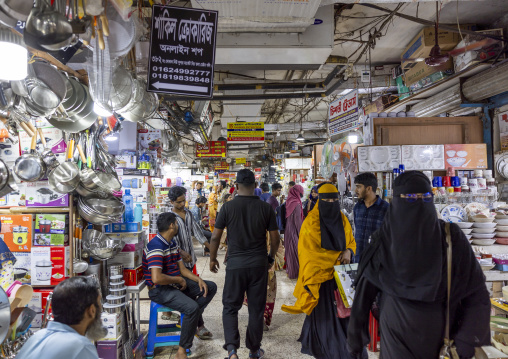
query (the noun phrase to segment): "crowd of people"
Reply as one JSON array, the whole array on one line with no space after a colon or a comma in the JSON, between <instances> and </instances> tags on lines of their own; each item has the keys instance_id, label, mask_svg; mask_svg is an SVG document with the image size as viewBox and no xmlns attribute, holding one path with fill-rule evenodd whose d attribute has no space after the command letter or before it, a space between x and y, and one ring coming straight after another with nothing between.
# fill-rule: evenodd
<instances>
[{"instance_id":1,"label":"crowd of people","mask_svg":"<svg viewBox=\"0 0 508 359\"><path fill-rule=\"evenodd\" d=\"M377 179L373 173L358 174L354 180L357 202L353 210L353 225L341 211L338 190L332 183L323 183L314 187L303 204L304 188L290 181L286 202L282 198L282 187L279 183L257 185L253 171L245 169L238 172L234 187L223 181L211 189L207 199L202 184L196 187L198 197L191 212L186 207L186 188L173 186L167 196L173 207L170 212L161 214L157 219L158 235L148 243L143 252L143 269L151 300L180 312L183 316L177 359L185 359L195 337L205 341L214 337L205 325L202 314L217 292L217 285L193 273L196 258L192 238L196 239L209 251L211 272L217 273L222 265L217 259L219 248L227 248L222 318L227 359L238 359L239 340L238 311L247 304L249 316L245 342L252 358L262 358L265 353L261 346L264 331L269 329L275 304L277 283L276 272L285 268L287 277L296 280L294 305L283 305L282 310L291 314L304 314L305 318L299 339L301 352L319 359L368 358L366 346L369 341L369 316L374 315L379 321L381 336L381 358L405 358L424 359L450 356L455 359L472 358L476 347L490 344L490 302L482 271L465 236L458 226L440 221L434 207L430 181L421 172L408 171L396 178L393 185L393 198L390 205L377 195ZM18 358L36 358L42 349L51 347L56 357L77 358L96 358L96 351L84 337L95 338L101 335L97 317L101 307L101 297L95 286L85 278L77 277L66 280L55 288L53 303L55 322L29 339ZM340 296L334 273L336 265L358 263L355 285L356 292L352 308L345 312L339 308ZM208 202L208 219L202 213ZM67 306L72 302L81 302L75 306ZM58 340L65 333L66 341ZM450 341L444 339L448 330ZM58 347L65 347L65 355Z\"/></svg>"}]
</instances>

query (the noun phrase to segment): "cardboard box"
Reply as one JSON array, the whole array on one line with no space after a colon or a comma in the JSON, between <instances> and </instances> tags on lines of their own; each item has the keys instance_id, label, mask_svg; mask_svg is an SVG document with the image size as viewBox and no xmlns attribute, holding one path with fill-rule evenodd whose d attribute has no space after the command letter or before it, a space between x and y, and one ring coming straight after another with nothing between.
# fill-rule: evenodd
<instances>
[{"instance_id":1,"label":"cardboard box","mask_svg":"<svg viewBox=\"0 0 508 359\"><path fill-rule=\"evenodd\" d=\"M48 295L53 292L53 289L34 288L33 291L32 298L28 304L28 307L38 313L32 322L32 327L37 328L41 328L43 314L46 308ZM49 315L53 312L50 304Z\"/></svg>"},{"instance_id":2,"label":"cardboard box","mask_svg":"<svg viewBox=\"0 0 508 359\"><path fill-rule=\"evenodd\" d=\"M122 185L122 190L125 191L125 189L129 189L132 191L146 192L148 191L148 187L149 177L147 176L122 175L121 176L120 174L119 179L119 180Z\"/></svg>"},{"instance_id":3,"label":"cardboard box","mask_svg":"<svg viewBox=\"0 0 508 359\"><path fill-rule=\"evenodd\" d=\"M143 268L144 267L140 266L134 269L124 269L124 277L125 285L128 286L136 286L143 281L144 277Z\"/></svg>"},{"instance_id":4,"label":"cardboard box","mask_svg":"<svg viewBox=\"0 0 508 359\"><path fill-rule=\"evenodd\" d=\"M25 193L26 191L25 189L26 187L24 183L20 183L22 184L17 184L19 191L9 193L6 197L7 197L7 201L6 206L10 207L17 206L26 206L26 197Z\"/></svg>"},{"instance_id":5,"label":"cardboard box","mask_svg":"<svg viewBox=\"0 0 508 359\"><path fill-rule=\"evenodd\" d=\"M426 65L424 61L412 63L405 71L405 81L407 87L435 73L440 72L444 72L448 74L454 74L453 65L453 60L450 58L446 63L440 66L430 66Z\"/></svg>"},{"instance_id":6,"label":"cardboard box","mask_svg":"<svg viewBox=\"0 0 508 359\"><path fill-rule=\"evenodd\" d=\"M136 154L135 152L132 152L128 153L123 153L122 155L118 155L116 156L117 164L117 168L136 169L137 167L137 159Z\"/></svg>"},{"instance_id":7,"label":"cardboard box","mask_svg":"<svg viewBox=\"0 0 508 359\"><path fill-rule=\"evenodd\" d=\"M400 66L399 64L394 64L392 65L385 65L375 66L374 69L374 76L392 76L392 73L395 67Z\"/></svg>"},{"instance_id":8,"label":"cardboard box","mask_svg":"<svg viewBox=\"0 0 508 359\"><path fill-rule=\"evenodd\" d=\"M370 113L377 112L383 112L384 110L385 109L389 107L395 103L399 100L397 96L389 95L383 95L378 98L373 102L365 107L365 113L366 115Z\"/></svg>"},{"instance_id":9,"label":"cardboard box","mask_svg":"<svg viewBox=\"0 0 508 359\"><path fill-rule=\"evenodd\" d=\"M144 150L153 151L157 151L160 147L161 131L157 130L140 129L138 132L138 139L139 151L146 151Z\"/></svg>"},{"instance_id":10,"label":"cardboard box","mask_svg":"<svg viewBox=\"0 0 508 359\"><path fill-rule=\"evenodd\" d=\"M69 246L42 246L40 247L33 247L31 252L32 254L31 260L32 280L32 285L56 285L70 275L67 265L70 265L70 251Z\"/></svg>"},{"instance_id":11,"label":"cardboard box","mask_svg":"<svg viewBox=\"0 0 508 359\"><path fill-rule=\"evenodd\" d=\"M426 27L420 31L412 41L408 45L401 55L402 66L405 71L406 69L411 63L403 61L406 59L411 58L420 58L429 56L431 50L435 45L435 27L431 27ZM438 42L441 49L442 53L446 53L451 50L454 49L461 39L459 33L451 32L439 28L438 33ZM471 27L466 24L466 28Z\"/></svg>"},{"instance_id":12,"label":"cardboard box","mask_svg":"<svg viewBox=\"0 0 508 359\"><path fill-rule=\"evenodd\" d=\"M124 249L123 247L122 252L129 252L142 251L144 247L144 242L138 242L140 243L132 244L125 244Z\"/></svg>"},{"instance_id":13,"label":"cardboard box","mask_svg":"<svg viewBox=\"0 0 508 359\"><path fill-rule=\"evenodd\" d=\"M125 323L125 317L123 312L121 313L111 314L104 311L101 315L101 319L103 323L103 326L107 328L108 332L103 340L109 341L111 340L115 340L121 337L126 328Z\"/></svg>"},{"instance_id":14,"label":"cardboard box","mask_svg":"<svg viewBox=\"0 0 508 359\"><path fill-rule=\"evenodd\" d=\"M63 131L51 126L42 127L42 131L47 143L47 147L51 149L53 153L58 154L66 152L66 144L63 138ZM19 134L21 153L29 152L31 144L31 138L25 131L21 130ZM44 149L39 134L37 140L37 144L36 148L40 154Z\"/></svg>"},{"instance_id":15,"label":"cardboard box","mask_svg":"<svg viewBox=\"0 0 508 359\"><path fill-rule=\"evenodd\" d=\"M409 87L411 91L414 91L428 87L452 75L454 73L451 71L438 71L418 81L410 85Z\"/></svg>"},{"instance_id":16,"label":"cardboard box","mask_svg":"<svg viewBox=\"0 0 508 359\"><path fill-rule=\"evenodd\" d=\"M64 234L68 233L69 227L68 228L69 220L69 214L36 214L35 217L36 221L35 226L35 233L42 233L49 234L47 233L56 234Z\"/></svg>"},{"instance_id":17,"label":"cardboard box","mask_svg":"<svg viewBox=\"0 0 508 359\"><path fill-rule=\"evenodd\" d=\"M27 207L69 207L69 194L63 194L53 191L50 187L48 181L39 181L35 182L26 182L26 203Z\"/></svg>"},{"instance_id":18,"label":"cardboard box","mask_svg":"<svg viewBox=\"0 0 508 359\"><path fill-rule=\"evenodd\" d=\"M482 47L476 50L466 52L453 57L455 72L459 72L479 62L497 57L503 51L503 42L492 40L494 43L489 43ZM487 40L490 42L490 40L485 38L485 37L466 34L464 38L456 47L456 49L462 48L475 43ZM477 33L486 34L502 37L503 35L503 29L491 29L493 30L477 31ZM504 56L500 57L504 59Z\"/></svg>"},{"instance_id":19,"label":"cardboard box","mask_svg":"<svg viewBox=\"0 0 508 359\"><path fill-rule=\"evenodd\" d=\"M98 355L100 359L120 359L124 358L123 352L123 348L124 342L123 337L115 340L101 340L96 343L97 351Z\"/></svg>"},{"instance_id":20,"label":"cardboard box","mask_svg":"<svg viewBox=\"0 0 508 359\"><path fill-rule=\"evenodd\" d=\"M121 252L114 257L108 261L108 264L121 264L126 268L136 268L142 265L143 250L139 250L131 252Z\"/></svg>"},{"instance_id":21,"label":"cardboard box","mask_svg":"<svg viewBox=\"0 0 508 359\"><path fill-rule=\"evenodd\" d=\"M14 280L17 280L24 284L31 284L31 253L27 252L12 252L16 259L16 263L14 265Z\"/></svg>"},{"instance_id":22,"label":"cardboard box","mask_svg":"<svg viewBox=\"0 0 508 359\"><path fill-rule=\"evenodd\" d=\"M396 79L397 88L399 96L399 101L410 96L411 95L409 87L405 86L404 77L405 76L398 76Z\"/></svg>"},{"instance_id":23,"label":"cardboard box","mask_svg":"<svg viewBox=\"0 0 508 359\"><path fill-rule=\"evenodd\" d=\"M21 155L20 151L20 147L19 143L15 144L14 144L9 141L5 141L0 144L0 159L4 161L5 162L13 162Z\"/></svg>"},{"instance_id":24,"label":"cardboard box","mask_svg":"<svg viewBox=\"0 0 508 359\"><path fill-rule=\"evenodd\" d=\"M13 252L30 252L32 247L33 229L33 215L25 214L21 215L1 215L0 218L1 224L0 239L4 240L8 247Z\"/></svg>"},{"instance_id":25,"label":"cardboard box","mask_svg":"<svg viewBox=\"0 0 508 359\"><path fill-rule=\"evenodd\" d=\"M69 235L67 234L53 234L39 233L35 233L34 236L33 246L59 246L68 245L69 243Z\"/></svg>"},{"instance_id":26,"label":"cardboard box","mask_svg":"<svg viewBox=\"0 0 508 359\"><path fill-rule=\"evenodd\" d=\"M131 244L133 244L144 243L144 239L145 237L143 231L139 231L137 232L115 233L107 233L107 236L112 239L119 239L123 241L126 245Z\"/></svg>"}]
</instances>

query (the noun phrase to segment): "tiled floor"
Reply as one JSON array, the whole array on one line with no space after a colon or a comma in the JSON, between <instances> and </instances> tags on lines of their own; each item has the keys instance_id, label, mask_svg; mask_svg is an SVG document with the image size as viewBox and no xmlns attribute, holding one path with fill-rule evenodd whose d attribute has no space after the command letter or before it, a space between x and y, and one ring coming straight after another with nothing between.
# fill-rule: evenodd
<instances>
[{"instance_id":1,"label":"tiled floor","mask_svg":"<svg viewBox=\"0 0 508 359\"><path fill-rule=\"evenodd\" d=\"M263 347L266 353L265 359L308 358L312 357L300 353L301 346L297 340L299 336L304 319L304 315L293 315L285 313L280 309L282 304L294 304L293 292L296 281L288 279L285 272L277 272L278 286L277 299L271 327L269 332L264 332ZM224 343L224 337L222 323L222 292L225 275L225 269L222 265L218 274L209 272L208 258L201 257L201 247L195 247L198 258L197 269L203 279L214 281L218 287L218 293L204 312L205 325L214 335L214 340L202 341L196 338L193 345L191 358L210 359L221 359L226 357L226 351L221 347ZM242 337L242 346L239 350L239 359L248 358L249 351L243 346L248 317L247 308L243 307L239 314L239 326ZM172 359L176 351L175 347L156 348L155 359ZM141 301L141 319L149 319L149 301ZM219 251L219 262L222 263L225 251ZM145 333L148 329L148 325L142 325L141 330ZM369 358L379 358L375 353L369 353ZM147 293L143 293L142 298L148 298Z\"/></svg>"}]
</instances>

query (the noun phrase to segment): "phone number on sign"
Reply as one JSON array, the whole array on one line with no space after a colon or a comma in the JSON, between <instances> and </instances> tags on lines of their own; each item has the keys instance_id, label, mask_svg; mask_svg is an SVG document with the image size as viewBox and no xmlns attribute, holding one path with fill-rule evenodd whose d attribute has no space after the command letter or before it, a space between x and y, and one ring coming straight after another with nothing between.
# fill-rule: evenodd
<instances>
[{"instance_id":1,"label":"phone number on sign","mask_svg":"<svg viewBox=\"0 0 508 359\"><path fill-rule=\"evenodd\" d=\"M182 81L189 82L196 82L209 83L211 79L207 78L201 78L199 77L179 75L163 74L152 73L152 78L166 79Z\"/></svg>"},{"instance_id":2,"label":"phone number on sign","mask_svg":"<svg viewBox=\"0 0 508 359\"><path fill-rule=\"evenodd\" d=\"M210 75L210 71L206 71L196 70L177 68L152 66L154 67L152 68L154 72L159 72L170 73L186 75L197 76L208 76Z\"/></svg>"}]
</instances>

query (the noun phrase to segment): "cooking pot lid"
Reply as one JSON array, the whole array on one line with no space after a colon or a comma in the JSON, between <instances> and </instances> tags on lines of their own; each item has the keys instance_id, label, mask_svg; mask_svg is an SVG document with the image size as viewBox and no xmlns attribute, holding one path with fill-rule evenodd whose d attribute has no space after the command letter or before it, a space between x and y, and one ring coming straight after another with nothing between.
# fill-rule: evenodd
<instances>
[{"instance_id":1,"label":"cooking pot lid","mask_svg":"<svg viewBox=\"0 0 508 359\"><path fill-rule=\"evenodd\" d=\"M36 264L37 267L50 267L52 266L52 262L48 260L44 259L43 260L37 261Z\"/></svg>"},{"instance_id":2,"label":"cooking pot lid","mask_svg":"<svg viewBox=\"0 0 508 359\"><path fill-rule=\"evenodd\" d=\"M37 190L38 193L43 194L51 194L53 193L50 189L46 188L41 188Z\"/></svg>"}]
</instances>

